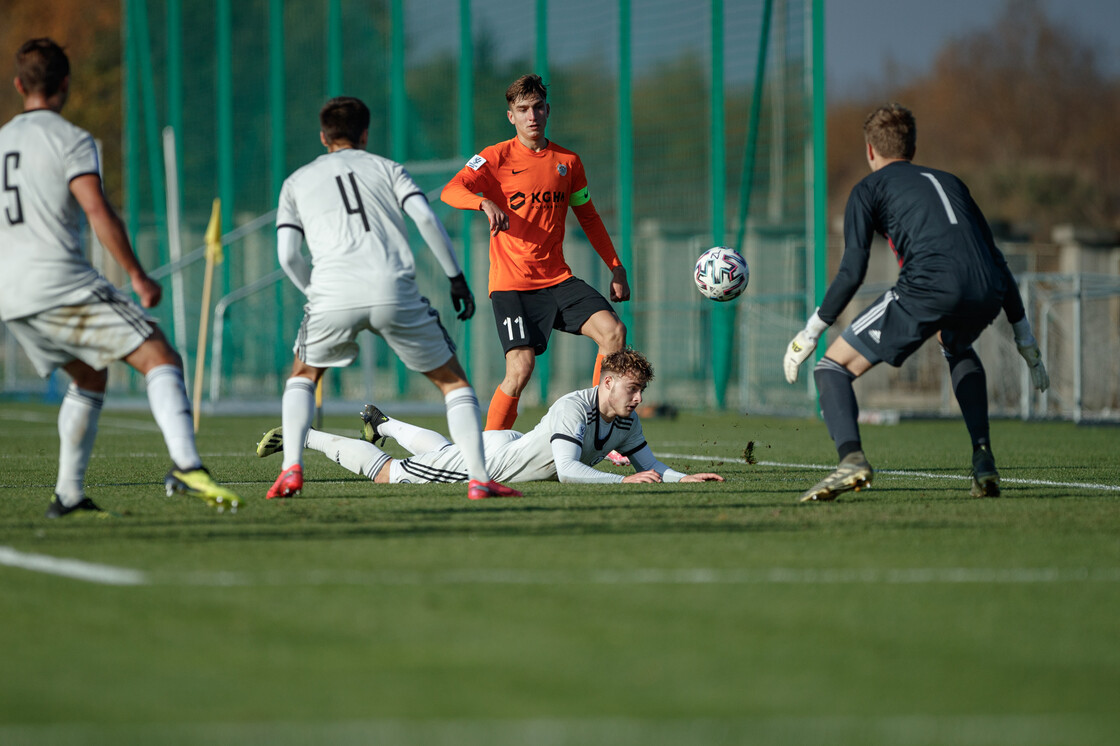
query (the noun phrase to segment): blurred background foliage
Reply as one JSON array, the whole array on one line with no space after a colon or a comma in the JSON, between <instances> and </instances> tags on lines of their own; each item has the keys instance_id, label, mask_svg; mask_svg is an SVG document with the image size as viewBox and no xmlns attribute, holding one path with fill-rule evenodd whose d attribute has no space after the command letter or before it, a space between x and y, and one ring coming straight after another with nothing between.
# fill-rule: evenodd
<instances>
[{"instance_id":1,"label":"blurred background foliage","mask_svg":"<svg viewBox=\"0 0 1120 746\"><path fill-rule=\"evenodd\" d=\"M905 73L887 59L880 78L858 91L828 98L828 176L831 216L840 216L849 190L868 171L862 153L862 121L871 108L895 100L914 109L920 127L917 161L958 173L967 182L992 222L1021 237L1047 241L1052 227L1063 222L1120 229L1120 126L1120 79L1103 71L1101 49L1048 13L1040 0L1009 0L995 24L964 34L946 43L929 70ZM14 70L13 53L26 38L49 35L66 47L72 59L74 84L65 115L103 142L106 190L116 205L122 204L121 149L123 113L121 3L78 0L35 0L0 0L0 46L9 75ZM427 137L446 137L449 142L430 145L436 153L456 153L452 108L434 89L431 101L417 103L417 116L438 125L422 127ZM634 91L637 112L647 105L670 106L673 76L695 80L704 70L668 70L665 89ZM0 96L0 121L7 121L20 110L20 100L13 87L6 83ZM476 132L479 143L508 137L497 117L494 132ZM601 116L603 112L566 111L564 117ZM728 111L742 110L736 102Z\"/></svg>"}]
</instances>

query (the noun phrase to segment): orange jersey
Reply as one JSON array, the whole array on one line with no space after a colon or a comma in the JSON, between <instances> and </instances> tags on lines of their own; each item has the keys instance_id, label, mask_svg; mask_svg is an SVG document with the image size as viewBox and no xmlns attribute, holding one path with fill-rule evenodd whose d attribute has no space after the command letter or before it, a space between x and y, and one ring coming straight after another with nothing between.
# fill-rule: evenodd
<instances>
[{"instance_id":1,"label":"orange jersey","mask_svg":"<svg viewBox=\"0 0 1120 746\"><path fill-rule=\"evenodd\" d=\"M483 198L493 200L509 217L509 229L490 238L489 291L538 289L557 285L573 275L562 254L566 216L570 205L592 245L610 269L621 264L601 219L590 200L583 164L576 154L551 142L538 153L527 148L515 138L486 148L469 160L444 188L441 197L446 204L461 209L478 210Z\"/></svg>"}]
</instances>

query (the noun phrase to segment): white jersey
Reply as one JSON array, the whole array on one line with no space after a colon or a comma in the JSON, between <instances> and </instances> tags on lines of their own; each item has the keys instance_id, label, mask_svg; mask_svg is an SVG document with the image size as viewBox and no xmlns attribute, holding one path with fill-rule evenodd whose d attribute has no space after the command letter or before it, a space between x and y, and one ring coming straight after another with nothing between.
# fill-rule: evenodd
<instances>
[{"instance_id":1,"label":"white jersey","mask_svg":"<svg viewBox=\"0 0 1120 746\"><path fill-rule=\"evenodd\" d=\"M555 402L536 426L523 436L486 455L487 466L494 480L515 482L558 479L558 470L553 449L553 442L559 439L580 446L579 463L591 468L602 461L614 449L626 455L639 450L646 444L640 421L636 415L628 417L617 416L610 422L602 421L598 406L598 387L568 393ZM622 475L605 472L595 472L602 476L596 481L611 482L621 481Z\"/></svg>"},{"instance_id":2,"label":"white jersey","mask_svg":"<svg viewBox=\"0 0 1120 746\"><path fill-rule=\"evenodd\" d=\"M401 164L363 150L347 148L322 155L287 178L282 187L276 221L278 230L293 228L302 232L310 251L312 263L310 283L307 292L310 307L322 310L340 310L375 305L393 305L419 296L415 281L415 261L409 243L402 205L407 197L424 194Z\"/></svg>"},{"instance_id":3,"label":"white jersey","mask_svg":"<svg viewBox=\"0 0 1120 746\"><path fill-rule=\"evenodd\" d=\"M616 450L630 457L637 470L655 469L673 482L683 475L669 469L654 457L645 440L638 416L617 417L611 422L604 422L599 413L597 387L567 394L554 403L534 429L524 435L511 431L487 431L483 433L487 468L492 479L503 482L546 481L555 480L591 483L616 483L622 481L623 475L590 468L604 460L609 451ZM391 478L392 482L461 482L467 479L464 462L457 446L449 443L441 448L392 463ZM553 444L579 446L579 457L569 463L558 465ZM383 461L367 473L375 476Z\"/></svg>"},{"instance_id":4,"label":"white jersey","mask_svg":"<svg viewBox=\"0 0 1120 746\"><path fill-rule=\"evenodd\" d=\"M75 304L87 294L83 290L100 276L83 254L80 237L82 209L68 187L72 180L83 175L100 173L96 147L92 136L53 111L44 109L21 113L0 129L0 270L6 278L0 298L0 318L7 320L29 316L50 308Z\"/></svg>"}]
</instances>

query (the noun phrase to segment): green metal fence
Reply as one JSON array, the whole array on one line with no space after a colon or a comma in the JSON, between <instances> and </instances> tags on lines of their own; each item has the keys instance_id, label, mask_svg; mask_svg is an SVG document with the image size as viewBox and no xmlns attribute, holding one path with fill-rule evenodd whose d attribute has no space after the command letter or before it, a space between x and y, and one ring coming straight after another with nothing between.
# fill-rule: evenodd
<instances>
[{"instance_id":1,"label":"green metal fence","mask_svg":"<svg viewBox=\"0 0 1120 746\"><path fill-rule=\"evenodd\" d=\"M685 406L727 406L753 410L809 411L814 397L781 381L780 351L812 306L821 278L814 273L814 247L824 247L824 114L821 0L709 0L692 4L669 0L452 0L343 2L339 0L124 0L126 220L147 267L171 264L200 244L213 197L220 197L226 232L264 216L263 224L230 242L215 280L215 322L221 325L206 373L206 400L277 398L291 366L291 346L302 311L303 298L277 272L272 226L266 222L285 176L319 154L317 111L326 98L340 94L360 96L373 110L369 149L406 163L450 230L481 306L473 321L463 325L450 312L447 284L419 237L414 235L420 285L444 318L483 401L502 376L503 362L486 296L487 242L484 220L439 204L438 191L466 159L487 145L513 136L505 115L504 89L513 78L533 70L550 85L549 137L582 155L593 198L630 273L633 301L616 306L630 331L629 342L650 355L658 374L652 398ZM359 365L328 376L328 399L426 399L436 393L426 381L403 370L380 340L368 339ZM533 404L590 383L596 346L587 339L557 335L524 402ZM735 243L751 263L752 281L745 297L720 305L701 298L691 282L691 267L702 250ZM161 318L194 368L203 264L178 262ZM573 220L565 252L576 274L606 292L609 275ZM114 387L135 388L136 379L114 375ZM180 230L182 249L169 238L169 222ZM167 164L172 154L179 170L169 182ZM165 127L175 134L173 146L163 144Z\"/></svg>"}]
</instances>

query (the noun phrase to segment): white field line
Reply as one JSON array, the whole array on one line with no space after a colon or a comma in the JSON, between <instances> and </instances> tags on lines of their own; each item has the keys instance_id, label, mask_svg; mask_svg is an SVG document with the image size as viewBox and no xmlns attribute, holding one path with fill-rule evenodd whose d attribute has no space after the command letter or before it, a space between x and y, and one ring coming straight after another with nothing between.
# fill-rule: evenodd
<instances>
[{"instance_id":1,"label":"white field line","mask_svg":"<svg viewBox=\"0 0 1120 746\"><path fill-rule=\"evenodd\" d=\"M54 489L55 482L37 484L25 483L18 484L0 483L0 489L22 489L26 490L47 489ZM163 494L163 477L168 466L164 465L152 472L150 482L156 490L156 494ZM220 484L227 487L239 487L257 485L262 483L258 480L240 480L226 479L219 475ZM315 479L314 484L326 486L351 484L355 481L361 481L356 475L350 479ZM86 489L101 489L113 486L117 483L86 482ZM122 454L106 454L100 456L95 454L94 459L122 458ZM204 461L213 457L231 455L216 453L200 453ZM123 454L132 457L145 454ZM163 458L167 458L166 454L162 454Z\"/></svg>"},{"instance_id":2,"label":"white field line","mask_svg":"<svg viewBox=\"0 0 1120 746\"><path fill-rule=\"evenodd\" d=\"M1080 489L1092 489L1106 491L1120 491L1120 485L1072 482L1001 477L1001 483ZM99 424L100 430L111 430L115 427L125 430L159 432L158 427L152 422L104 419ZM884 474L958 481L970 479L965 475L942 474L904 470L875 470L879 474ZM57 420L54 416L20 412L22 413L0 415L1 420L56 424ZM690 454L664 453L659 455L669 458L697 461L737 461L740 457L703 456ZM757 465L790 468L829 470L835 467L828 465L791 463L768 461L757 461ZM140 452L124 454L112 454L112 458L129 457L167 457L165 452ZM239 452L235 453L203 453L202 457L223 457L243 455ZM28 457L0 454L0 459Z\"/></svg>"},{"instance_id":3,"label":"white field line","mask_svg":"<svg viewBox=\"0 0 1120 746\"><path fill-rule=\"evenodd\" d=\"M643 568L556 571L489 568L438 571L382 570L240 572L149 573L139 570L22 552L0 545L0 565L108 585L143 585L228 587L343 586L520 585L524 586L591 585L866 585L995 584L1120 583L1120 568L824 568L685 568L681 569Z\"/></svg>"},{"instance_id":4,"label":"white field line","mask_svg":"<svg viewBox=\"0 0 1120 746\"><path fill-rule=\"evenodd\" d=\"M98 419L98 431L111 431L115 430L153 432L161 432L154 421L134 420L102 416ZM31 412L19 412L0 414L0 421L7 421L38 424L56 427L58 419L56 414L43 414Z\"/></svg>"},{"instance_id":5,"label":"white field line","mask_svg":"<svg viewBox=\"0 0 1120 746\"><path fill-rule=\"evenodd\" d=\"M1120 492L1120 485L1001 477L1001 484L1013 484ZM907 470L876 470L876 474L882 474L943 480L966 481L970 479L968 475L924 472ZM660 457L685 460L715 462L737 462L742 457L726 457L714 455L701 456L692 454L662 453ZM830 470L836 467L829 465L779 462L771 461L757 461L756 465L789 468L824 470ZM134 452L126 454L114 453L95 454L93 458L120 458L125 456L139 458L166 458L166 452ZM246 452L209 452L200 454L203 458L234 457L252 452L246 448ZM0 454L0 460L10 459L42 458L37 455L20 455ZM315 480L320 484L345 484L340 480ZM242 482L227 480L222 480L224 484L233 485L253 484L255 482ZM14 487L15 485L0 484L0 487ZM88 485L95 487L100 485Z\"/></svg>"},{"instance_id":6,"label":"white field line","mask_svg":"<svg viewBox=\"0 0 1120 746\"><path fill-rule=\"evenodd\" d=\"M142 571L38 554L23 553L6 546L0 546L0 565L2 565L94 583L110 585L141 585L147 582L146 575Z\"/></svg>"},{"instance_id":7,"label":"white field line","mask_svg":"<svg viewBox=\"0 0 1120 746\"><path fill-rule=\"evenodd\" d=\"M164 451L148 452L144 451L132 452L113 451L99 452L92 453L91 459L113 459L118 460L122 458L155 458L169 460L168 452ZM200 452L200 456L204 459L211 458L225 458L243 456L253 451L246 451L230 452L226 451L214 452ZM25 459L38 461L44 457L39 454L0 454L0 459L20 460Z\"/></svg>"},{"instance_id":8,"label":"white field line","mask_svg":"<svg viewBox=\"0 0 1120 746\"><path fill-rule=\"evenodd\" d=\"M494 586L649 585L817 585L1051 584L1076 582L1120 583L1120 568L919 568L885 569L870 568L836 569L763 568L753 569L689 568L684 569L636 568L617 570L556 571L486 568L427 572L406 570L358 571L280 571L255 574L231 572L174 574L153 574L149 582L154 585L215 586L229 587L244 586L451 586L484 585Z\"/></svg>"},{"instance_id":9,"label":"white field line","mask_svg":"<svg viewBox=\"0 0 1120 746\"><path fill-rule=\"evenodd\" d=\"M1072 482L1000 477L1001 484L1016 484L1113 491L1120 491L1120 485ZM945 479L957 481L970 479L968 475L923 472L907 470L883 470L876 469L875 474L883 474L936 479ZM698 461L739 461L741 457L700 456L685 454L664 453L658 455L667 458ZM766 466L823 470L832 470L836 466L828 465L776 462L772 461L756 461L757 465Z\"/></svg>"}]
</instances>

